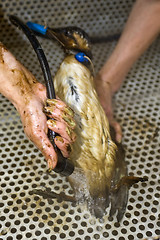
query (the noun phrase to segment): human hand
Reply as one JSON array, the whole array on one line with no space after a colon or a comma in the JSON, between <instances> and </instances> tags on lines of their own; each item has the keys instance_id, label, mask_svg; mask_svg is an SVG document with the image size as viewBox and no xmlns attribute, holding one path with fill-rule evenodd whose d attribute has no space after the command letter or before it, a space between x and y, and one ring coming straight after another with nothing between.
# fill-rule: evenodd
<instances>
[{"instance_id":1,"label":"human hand","mask_svg":"<svg viewBox=\"0 0 160 240\"><path fill-rule=\"evenodd\" d=\"M110 125L114 128L116 135L116 140L119 144L121 142L122 138L122 132L120 124L114 119L113 114L112 99L113 95L111 83L106 81L103 81L101 78L100 74L97 74L97 75L94 80L95 81L95 85L98 96L101 104L105 112L108 119Z\"/></svg>"},{"instance_id":2,"label":"human hand","mask_svg":"<svg viewBox=\"0 0 160 240\"><path fill-rule=\"evenodd\" d=\"M46 101L46 88L42 84L38 82L32 74L0 43L0 92L13 103L20 115L24 130L25 133L28 137L40 150L44 156L48 163L49 168L53 169L56 165L57 161L57 156L52 145L47 136L48 128L49 127L56 132L60 134L60 136L56 137L55 142L58 147L62 152L65 157L68 157L71 150L70 146L75 140L75 135L73 131L75 124L73 118L73 113L71 109L66 106L62 101L58 100L54 100L54 104L48 100L48 107L51 107L51 116L56 117L54 122L50 120L48 122L45 113L43 112ZM55 127L53 127L53 123L57 123Z\"/></svg>"},{"instance_id":3,"label":"human hand","mask_svg":"<svg viewBox=\"0 0 160 240\"><path fill-rule=\"evenodd\" d=\"M75 127L75 123L73 119L73 111L64 103L60 100L46 100L46 88L41 84L37 82L32 88L32 94L30 94L30 101L27 102L23 108L19 108L19 111L24 129L25 133L28 137L40 150L44 156L48 163L49 169L54 169L56 165L57 161L57 155L51 143L48 138L47 133L49 128L54 131L60 135L55 138L55 143L65 157L69 157L71 150L71 144L75 141L76 137L74 131L73 131ZM50 117L55 118L47 121L45 113ZM47 106L44 105L47 103Z\"/></svg>"}]
</instances>

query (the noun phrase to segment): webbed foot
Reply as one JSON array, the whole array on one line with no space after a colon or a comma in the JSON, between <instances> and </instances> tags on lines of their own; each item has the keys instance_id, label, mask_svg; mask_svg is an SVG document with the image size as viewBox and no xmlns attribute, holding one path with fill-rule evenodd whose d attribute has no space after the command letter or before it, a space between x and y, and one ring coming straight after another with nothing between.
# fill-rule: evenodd
<instances>
[{"instance_id":1,"label":"webbed foot","mask_svg":"<svg viewBox=\"0 0 160 240\"><path fill-rule=\"evenodd\" d=\"M110 214L111 218L118 210L117 217L117 221L120 222L123 217L123 216L125 212L128 200L128 196L130 187L134 184L139 182L143 182L149 180L147 179L149 178L145 177L125 176L123 177L122 177L118 183L112 188L111 193L111 205Z\"/></svg>"}]
</instances>

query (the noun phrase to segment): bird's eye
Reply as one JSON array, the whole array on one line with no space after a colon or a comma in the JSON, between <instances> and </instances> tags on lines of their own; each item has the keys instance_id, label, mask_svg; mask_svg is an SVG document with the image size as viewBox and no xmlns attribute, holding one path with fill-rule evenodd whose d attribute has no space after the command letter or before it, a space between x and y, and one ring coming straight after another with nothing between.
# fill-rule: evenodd
<instances>
[{"instance_id":1,"label":"bird's eye","mask_svg":"<svg viewBox=\"0 0 160 240\"><path fill-rule=\"evenodd\" d=\"M66 29L64 32L65 36L69 35L68 34L68 31Z\"/></svg>"},{"instance_id":2,"label":"bird's eye","mask_svg":"<svg viewBox=\"0 0 160 240\"><path fill-rule=\"evenodd\" d=\"M71 31L69 30L65 30L64 33L65 36L70 37L71 35Z\"/></svg>"}]
</instances>

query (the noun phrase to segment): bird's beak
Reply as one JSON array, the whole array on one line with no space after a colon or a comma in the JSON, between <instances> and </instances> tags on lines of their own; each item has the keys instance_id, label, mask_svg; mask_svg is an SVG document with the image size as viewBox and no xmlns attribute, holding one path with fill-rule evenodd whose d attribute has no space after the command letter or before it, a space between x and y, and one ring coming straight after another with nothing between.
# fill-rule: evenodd
<instances>
[{"instance_id":1,"label":"bird's beak","mask_svg":"<svg viewBox=\"0 0 160 240\"><path fill-rule=\"evenodd\" d=\"M75 43L74 45L74 38L66 36L65 33L65 28L51 28L53 29L48 29L47 33L50 38L53 38L57 40L64 48L68 49L74 47Z\"/></svg>"},{"instance_id":2,"label":"bird's beak","mask_svg":"<svg viewBox=\"0 0 160 240\"><path fill-rule=\"evenodd\" d=\"M92 58L91 50L90 49L89 38L87 34L82 30L81 31L83 31L83 38L77 31L76 32L77 28L73 27L67 27L65 28L48 28L47 33L48 37L56 39L66 50L75 50L80 52L84 52L89 58ZM80 28L78 28L79 32L80 30Z\"/></svg>"}]
</instances>

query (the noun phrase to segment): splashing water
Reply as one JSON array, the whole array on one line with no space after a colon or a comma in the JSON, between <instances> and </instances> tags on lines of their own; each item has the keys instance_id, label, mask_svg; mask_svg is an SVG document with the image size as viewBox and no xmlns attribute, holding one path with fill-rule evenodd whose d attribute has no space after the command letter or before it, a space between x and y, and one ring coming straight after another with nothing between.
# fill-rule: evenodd
<instances>
[{"instance_id":1,"label":"splashing water","mask_svg":"<svg viewBox=\"0 0 160 240\"><path fill-rule=\"evenodd\" d=\"M80 168L76 167L73 173L69 177L69 181L74 191L74 195L77 202L77 203L81 204L85 204L86 203L88 208L92 215L93 215L99 218L102 218L105 212L106 207L108 206L107 199L106 199L102 197L95 197L95 198L91 196L89 187L89 183L87 178L87 174L90 174L94 179L96 178L96 174L89 170L88 170L86 175L86 172Z\"/></svg>"},{"instance_id":2,"label":"splashing water","mask_svg":"<svg viewBox=\"0 0 160 240\"><path fill-rule=\"evenodd\" d=\"M73 173L68 177L71 185L75 193L75 197L77 201L77 202L82 203L84 203L87 198L91 196L90 195L88 188L87 180L86 176L84 172L81 168L75 167L75 169Z\"/></svg>"}]
</instances>

